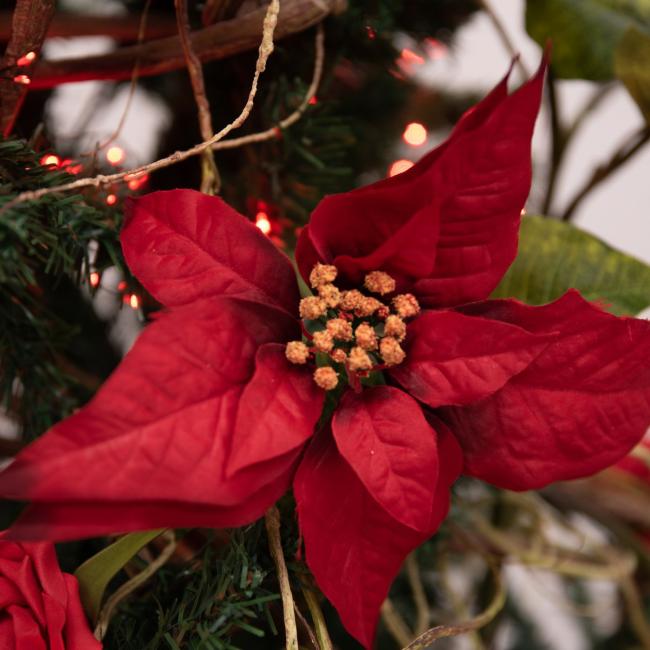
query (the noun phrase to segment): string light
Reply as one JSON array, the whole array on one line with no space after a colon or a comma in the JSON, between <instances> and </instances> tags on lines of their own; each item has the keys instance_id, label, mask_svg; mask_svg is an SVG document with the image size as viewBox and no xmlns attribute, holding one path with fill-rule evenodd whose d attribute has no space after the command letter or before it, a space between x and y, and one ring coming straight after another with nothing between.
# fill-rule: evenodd
<instances>
[{"instance_id":1,"label":"string light","mask_svg":"<svg viewBox=\"0 0 650 650\"><path fill-rule=\"evenodd\" d=\"M390 167L388 172L388 176L391 177L406 171L412 167L414 163L408 160L404 159L400 159L392 163Z\"/></svg>"},{"instance_id":2,"label":"string light","mask_svg":"<svg viewBox=\"0 0 650 650\"><path fill-rule=\"evenodd\" d=\"M28 85L32 82L31 81L30 77L24 74L21 74L14 77L13 81L16 83L24 85Z\"/></svg>"},{"instance_id":3,"label":"string light","mask_svg":"<svg viewBox=\"0 0 650 650\"><path fill-rule=\"evenodd\" d=\"M55 154L46 154L40 158L40 164L43 166L54 166L58 167L60 164L60 158Z\"/></svg>"},{"instance_id":4,"label":"string light","mask_svg":"<svg viewBox=\"0 0 650 650\"><path fill-rule=\"evenodd\" d=\"M431 37L425 39L424 43L427 51L428 57L432 60L439 60L445 58L448 54L448 48L446 44L439 40Z\"/></svg>"},{"instance_id":5,"label":"string light","mask_svg":"<svg viewBox=\"0 0 650 650\"><path fill-rule=\"evenodd\" d=\"M265 235L269 235L271 231L272 225L268 216L266 212L261 211L257 213L256 218L255 224Z\"/></svg>"},{"instance_id":6,"label":"string light","mask_svg":"<svg viewBox=\"0 0 650 650\"><path fill-rule=\"evenodd\" d=\"M400 57L403 63L408 63L412 64L421 65L425 62L424 58L412 50L408 48L403 48L400 53Z\"/></svg>"},{"instance_id":7,"label":"string light","mask_svg":"<svg viewBox=\"0 0 650 650\"><path fill-rule=\"evenodd\" d=\"M117 201L117 196L114 194L108 194L105 200L106 204L110 206L114 205Z\"/></svg>"},{"instance_id":8,"label":"string light","mask_svg":"<svg viewBox=\"0 0 650 650\"><path fill-rule=\"evenodd\" d=\"M89 278L90 286L95 287L99 286L100 282L100 274L97 272L91 272Z\"/></svg>"},{"instance_id":9,"label":"string light","mask_svg":"<svg viewBox=\"0 0 650 650\"><path fill-rule=\"evenodd\" d=\"M414 122L410 122L406 127L403 133L402 138L406 143L412 146L419 146L425 143L428 135L427 129L420 123Z\"/></svg>"},{"instance_id":10,"label":"string light","mask_svg":"<svg viewBox=\"0 0 650 650\"><path fill-rule=\"evenodd\" d=\"M117 286L118 291L123 292L127 287L127 282L123 280L119 282Z\"/></svg>"},{"instance_id":11,"label":"string light","mask_svg":"<svg viewBox=\"0 0 650 650\"><path fill-rule=\"evenodd\" d=\"M16 62L16 66L22 67L30 65L34 61L36 57L36 53L33 51L29 51L24 55L19 58Z\"/></svg>"},{"instance_id":12,"label":"string light","mask_svg":"<svg viewBox=\"0 0 650 650\"><path fill-rule=\"evenodd\" d=\"M311 105L316 105L318 102L318 100L316 96L312 96L314 97L311 97L308 103Z\"/></svg>"},{"instance_id":13,"label":"string light","mask_svg":"<svg viewBox=\"0 0 650 650\"><path fill-rule=\"evenodd\" d=\"M140 300L137 294L133 293L131 293L128 299L129 305L132 309L137 310L140 306Z\"/></svg>"},{"instance_id":14,"label":"string light","mask_svg":"<svg viewBox=\"0 0 650 650\"><path fill-rule=\"evenodd\" d=\"M377 34L375 29L369 25L366 25L365 28L368 39L373 40L375 39Z\"/></svg>"},{"instance_id":15,"label":"string light","mask_svg":"<svg viewBox=\"0 0 650 650\"><path fill-rule=\"evenodd\" d=\"M138 176L134 175L128 175L124 178L127 181L127 185L130 190L134 191L138 189L145 184L148 180L148 175L146 173Z\"/></svg>"},{"instance_id":16,"label":"string light","mask_svg":"<svg viewBox=\"0 0 650 650\"><path fill-rule=\"evenodd\" d=\"M112 165L117 165L124 160L125 156L124 151L121 147L117 146L113 146L108 149L106 153L106 158L108 162Z\"/></svg>"},{"instance_id":17,"label":"string light","mask_svg":"<svg viewBox=\"0 0 650 650\"><path fill-rule=\"evenodd\" d=\"M520 216L524 217L527 213L527 211L525 207L521 209Z\"/></svg>"}]
</instances>

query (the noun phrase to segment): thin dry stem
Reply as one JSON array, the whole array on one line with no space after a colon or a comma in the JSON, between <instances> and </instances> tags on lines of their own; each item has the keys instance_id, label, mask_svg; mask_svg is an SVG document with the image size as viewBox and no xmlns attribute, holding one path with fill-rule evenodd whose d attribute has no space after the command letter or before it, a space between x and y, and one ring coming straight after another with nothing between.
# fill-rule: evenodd
<instances>
[{"instance_id":1,"label":"thin dry stem","mask_svg":"<svg viewBox=\"0 0 650 650\"><path fill-rule=\"evenodd\" d=\"M298 650L298 643L296 621L294 610L295 606L290 584L288 572L284 558L281 542L280 531L280 516L277 506L272 506L265 515L265 522L268 538L270 551L276 566L283 605L283 611L286 640L286 650Z\"/></svg>"},{"instance_id":2,"label":"thin dry stem","mask_svg":"<svg viewBox=\"0 0 650 650\"><path fill-rule=\"evenodd\" d=\"M386 628L396 642L401 646L408 644L413 637L413 633L408 626L389 598L387 598L382 605L381 610L382 619Z\"/></svg>"},{"instance_id":3,"label":"thin dry stem","mask_svg":"<svg viewBox=\"0 0 650 650\"><path fill-rule=\"evenodd\" d=\"M204 141L210 140L214 133L209 102L206 95L201 62L192 48L188 10L186 0L175 0L178 31L198 112L198 118L201 136ZM212 150L208 148L200 154L202 159L201 166L202 170L201 191L208 194L218 193L220 186L220 178Z\"/></svg>"},{"instance_id":4,"label":"thin dry stem","mask_svg":"<svg viewBox=\"0 0 650 650\"><path fill-rule=\"evenodd\" d=\"M167 530L162 534L167 540L167 544L158 557L149 564L146 568L122 585L112 594L103 607L99 615L97 624L94 631L94 635L100 642L105 635L109 624L115 610L118 605L135 590L143 584L166 563L173 553L176 547L176 540L173 530Z\"/></svg>"},{"instance_id":5,"label":"thin dry stem","mask_svg":"<svg viewBox=\"0 0 650 650\"><path fill-rule=\"evenodd\" d=\"M333 645L327 629L323 613L316 595L307 585L302 585L303 593L315 627L315 632L320 650L333 650Z\"/></svg>"},{"instance_id":6,"label":"thin dry stem","mask_svg":"<svg viewBox=\"0 0 650 650\"><path fill-rule=\"evenodd\" d=\"M416 553L412 552L407 558L405 562L406 575L410 585L416 609L416 617L415 634L419 635L426 631L429 625L430 619L430 608L421 578Z\"/></svg>"},{"instance_id":7,"label":"thin dry stem","mask_svg":"<svg viewBox=\"0 0 650 650\"><path fill-rule=\"evenodd\" d=\"M99 187L103 185L122 181L126 176L137 178L147 173L169 166L193 156L201 153L223 138L232 131L238 128L246 121L253 107L260 77L264 71L269 57L273 50L273 34L276 26L280 5L279 0L272 0L268 7L264 22L263 35L255 70L249 94L245 106L238 117L208 140L200 143L185 151L178 151L164 158L142 166L118 173L81 179L59 186L31 191L21 193L0 208L0 215L19 204L29 200L36 200L46 195L89 187Z\"/></svg>"}]
</instances>

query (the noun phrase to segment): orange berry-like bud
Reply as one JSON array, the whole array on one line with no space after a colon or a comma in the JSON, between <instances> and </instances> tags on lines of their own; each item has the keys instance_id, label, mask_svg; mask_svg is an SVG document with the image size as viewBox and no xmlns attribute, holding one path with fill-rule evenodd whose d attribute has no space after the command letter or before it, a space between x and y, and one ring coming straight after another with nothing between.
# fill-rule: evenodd
<instances>
[{"instance_id":1,"label":"orange berry-like bud","mask_svg":"<svg viewBox=\"0 0 650 650\"><path fill-rule=\"evenodd\" d=\"M318 293L321 299L325 301L327 307L332 308L336 308L339 304L341 297L341 293L338 288L331 284L325 284L318 287Z\"/></svg>"},{"instance_id":2,"label":"orange berry-like bud","mask_svg":"<svg viewBox=\"0 0 650 650\"><path fill-rule=\"evenodd\" d=\"M355 338L358 346L365 350L372 350L377 348L377 337L373 327L369 323L363 322L355 329Z\"/></svg>"},{"instance_id":3,"label":"orange berry-like bud","mask_svg":"<svg viewBox=\"0 0 650 650\"><path fill-rule=\"evenodd\" d=\"M369 297L364 297L360 303L355 310L355 314L360 317L366 317L370 316L383 306L381 302L375 298Z\"/></svg>"},{"instance_id":4,"label":"orange berry-like bud","mask_svg":"<svg viewBox=\"0 0 650 650\"><path fill-rule=\"evenodd\" d=\"M329 352L333 349L334 343L332 335L326 330L321 331L313 333L313 341L314 347L318 350L325 353Z\"/></svg>"},{"instance_id":5,"label":"orange berry-like bud","mask_svg":"<svg viewBox=\"0 0 650 650\"><path fill-rule=\"evenodd\" d=\"M345 311L351 312L356 310L365 298L358 290L350 290L342 293L340 304L339 307Z\"/></svg>"},{"instance_id":6,"label":"orange berry-like bud","mask_svg":"<svg viewBox=\"0 0 650 650\"><path fill-rule=\"evenodd\" d=\"M372 361L368 355L361 347L355 346L350 351L348 359L348 366L350 370L354 372L370 370L372 367Z\"/></svg>"},{"instance_id":7,"label":"orange berry-like bud","mask_svg":"<svg viewBox=\"0 0 650 650\"><path fill-rule=\"evenodd\" d=\"M392 337L385 337L380 342L380 353L386 365L391 366L400 364L406 356L398 341Z\"/></svg>"},{"instance_id":8,"label":"orange berry-like bud","mask_svg":"<svg viewBox=\"0 0 650 650\"><path fill-rule=\"evenodd\" d=\"M344 363L348 357L344 349L338 348L331 352L330 356L335 362L340 363Z\"/></svg>"},{"instance_id":9,"label":"orange berry-like bud","mask_svg":"<svg viewBox=\"0 0 650 650\"><path fill-rule=\"evenodd\" d=\"M393 337L400 342L405 338L406 332L406 324L398 315L389 315L386 319L384 329L385 335Z\"/></svg>"},{"instance_id":10,"label":"orange berry-like bud","mask_svg":"<svg viewBox=\"0 0 650 650\"><path fill-rule=\"evenodd\" d=\"M391 276L384 272L380 271L373 271L365 276L364 285L369 291L383 295L393 292L396 287L396 282Z\"/></svg>"},{"instance_id":11,"label":"orange berry-like bud","mask_svg":"<svg viewBox=\"0 0 650 650\"><path fill-rule=\"evenodd\" d=\"M313 268L310 274L309 279L310 283L313 288L316 288L324 284L332 283L337 278L337 270L335 266L317 263Z\"/></svg>"},{"instance_id":12,"label":"orange berry-like bud","mask_svg":"<svg viewBox=\"0 0 650 650\"><path fill-rule=\"evenodd\" d=\"M327 307L325 301L318 297L312 296L301 299L299 307L299 310L301 318L312 320L316 320L325 314Z\"/></svg>"},{"instance_id":13,"label":"orange berry-like bud","mask_svg":"<svg viewBox=\"0 0 650 650\"><path fill-rule=\"evenodd\" d=\"M325 390L331 390L337 387L338 381L338 377L336 371L332 368L328 366L324 366L316 369L313 376L314 380L317 385Z\"/></svg>"},{"instance_id":14,"label":"orange berry-like bud","mask_svg":"<svg viewBox=\"0 0 650 650\"><path fill-rule=\"evenodd\" d=\"M335 318L328 321L326 325L328 331L332 336L336 340L348 341L352 339L353 334L351 324L346 320L339 318Z\"/></svg>"},{"instance_id":15,"label":"orange berry-like bud","mask_svg":"<svg viewBox=\"0 0 650 650\"><path fill-rule=\"evenodd\" d=\"M393 305L398 315L402 318L409 318L417 315L420 311L420 307L416 298L411 294L400 294L393 299Z\"/></svg>"},{"instance_id":16,"label":"orange berry-like bud","mask_svg":"<svg viewBox=\"0 0 650 650\"><path fill-rule=\"evenodd\" d=\"M302 341L292 341L286 344L285 353L286 357L291 363L298 364L305 364L309 358L310 354L308 347Z\"/></svg>"}]
</instances>

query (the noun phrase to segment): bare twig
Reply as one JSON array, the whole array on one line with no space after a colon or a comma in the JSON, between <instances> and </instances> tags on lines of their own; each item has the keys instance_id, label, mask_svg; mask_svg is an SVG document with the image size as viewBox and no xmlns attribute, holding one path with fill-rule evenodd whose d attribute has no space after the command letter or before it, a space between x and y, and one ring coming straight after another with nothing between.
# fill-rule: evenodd
<instances>
[{"instance_id":1,"label":"bare twig","mask_svg":"<svg viewBox=\"0 0 650 650\"><path fill-rule=\"evenodd\" d=\"M320 650L333 650L333 645L327 629L324 616L317 597L313 590L306 585L304 583L302 587L304 597L310 612L315 628L315 632Z\"/></svg>"},{"instance_id":2,"label":"bare twig","mask_svg":"<svg viewBox=\"0 0 650 650\"><path fill-rule=\"evenodd\" d=\"M275 563L282 597L285 633L286 637L286 650L298 650L298 643L296 621L294 609L294 602L290 584L288 572L284 558L280 535L280 516L277 506L272 506L265 515L265 522L271 554Z\"/></svg>"},{"instance_id":3,"label":"bare twig","mask_svg":"<svg viewBox=\"0 0 650 650\"><path fill-rule=\"evenodd\" d=\"M167 540L167 544L158 557L154 560L143 570L118 588L108 599L100 612L94 634L97 639L101 641L105 635L116 607L129 595L135 590L143 584L165 564L173 553L176 547L176 542L174 533L171 529L162 534Z\"/></svg>"},{"instance_id":4,"label":"bare twig","mask_svg":"<svg viewBox=\"0 0 650 650\"><path fill-rule=\"evenodd\" d=\"M90 178L79 179L63 185L20 193L13 199L7 202L0 210L0 216L16 205L31 200L35 200L46 195L80 189L86 187L99 187L103 185L122 181L125 177L136 178L150 172L167 167L195 155L199 154L220 140L233 130L240 127L248 117L252 109L257 91L260 76L264 72L268 58L273 50L273 36L277 21L279 9L279 0L272 0L267 9L267 15L264 22L264 31L254 74L246 104L238 117L207 141L200 143L185 151L178 151L164 158L136 168L114 174L100 175Z\"/></svg>"},{"instance_id":5,"label":"bare twig","mask_svg":"<svg viewBox=\"0 0 650 650\"><path fill-rule=\"evenodd\" d=\"M17 0L12 17L11 34L4 56L0 60L0 66L7 76L0 77L0 133L7 137L11 131L26 95L28 85L13 82L14 76L29 72L28 76L31 80L31 70L27 68L19 68L15 65L18 59L29 52L39 53L49 25L55 10L55 0Z\"/></svg>"},{"instance_id":6,"label":"bare twig","mask_svg":"<svg viewBox=\"0 0 650 650\"><path fill-rule=\"evenodd\" d=\"M48 88L71 82L101 79L129 79L136 58L140 58L140 77L154 75L183 68L185 64L180 38L176 36L149 41L143 44L125 47L106 54L88 57L37 62L31 74L32 79L31 88ZM236 54L254 49L259 42L262 33L265 8L261 8L191 33L192 49L203 63L232 56ZM329 14L338 13L345 8L345 0L284 0L275 36L275 41L300 32L319 23Z\"/></svg>"},{"instance_id":7,"label":"bare twig","mask_svg":"<svg viewBox=\"0 0 650 650\"><path fill-rule=\"evenodd\" d=\"M413 633L408 626L389 598L387 598L382 605L381 610L381 616L386 628L396 642L401 646L408 644L413 637Z\"/></svg>"},{"instance_id":8,"label":"bare twig","mask_svg":"<svg viewBox=\"0 0 650 650\"><path fill-rule=\"evenodd\" d=\"M421 578L416 553L412 552L407 558L405 562L405 567L406 573L412 592L417 614L415 629L415 634L420 635L428 628L430 620L430 608Z\"/></svg>"},{"instance_id":9,"label":"bare twig","mask_svg":"<svg viewBox=\"0 0 650 650\"><path fill-rule=\"evenodd\" d=\"M461 635L481 628L490 623L497 615L505 605L506 597L506 592L501 580L499 567L495 566L491 564L490 567L494 576L495 592L491 602L485 610L477 616L467 621L453 625L443 625L437 626L423 633L410 643L405 646L403 650L423 650L438 639Z\"/></svg>"},{"instance_id":10,"label":"bare twig","mask_svg":"<svg viewBox=\"0 0 650 650\"><path fill-rule=\"evenodd\" d=\"M632 578L628 577L620 582L620 590L626 605L631 626L641 643L644 650L650 650L650 623L647 619L644 609L643 601L635 584Z\"/></svg>"},{"instance_id":11,"label":"bare twig","mask_svg":"<svg viewBox=\"0 0 650 650\"><path fill-rule=\"evenodd\" d=\"M201 136L204 141L210 140L214 133L212 122L210 107L206 94L201 62L194 52L190 38L190 27L188 9L186 0L175 0L175 4L179 36L180 38L194 96L198 111L198 118ZM201 153L201 166L202 170L201 191L208 194L218 193L220 186L220 178L212 149L208 148Z\"/></svg>"},{"instance_id":12,"label":"bare twig","mask_svg":"<svg viewBox=\"0 0 650 650\"><path fill-rule=\"evenodd\" d=\"M614 153L608 162L596 168L587 182L569 203L562 217L562 221L570 221L577 208L588 195L601 183L634 156L637 152L641 150L650 139L650 128L644 125L640 130L635 133L623 143L619 149Z\"/></svg>"},{"instance_id":13,"label":"bare twig","mask_svg":"<svg viewBox=\"0 0 650 650\"><path fill-rule=\"evenodd\" d=\"M478 3L490 19L493 25L510 57L515 58L524 78L527 79L530 77L530 73L526 66L518 55L518 51L498 15L496 14L487 0L478 0Z\"/></svg>"}]
</instances>

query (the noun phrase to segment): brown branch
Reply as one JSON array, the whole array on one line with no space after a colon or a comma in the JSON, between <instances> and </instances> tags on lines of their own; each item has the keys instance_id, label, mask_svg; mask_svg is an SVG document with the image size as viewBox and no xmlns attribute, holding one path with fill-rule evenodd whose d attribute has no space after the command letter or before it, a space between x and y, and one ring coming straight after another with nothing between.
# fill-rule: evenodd
<instances>
[{"instance_id":1,"label":"brown branch","mask_svg":"<svg viewBox=\"0 0 650 650\"><path fill-rule=\"evenodd\" d=\"M190 37L191 30L186 0L175 0L175 4L179 36L183 51L198 112L198 118L201 136L204 141L208 141L214 134L209 103L206 95L204 80L201 63L193 49ZM220 183L219 173L215 161L213 151L209 148L201 153L202 176L200 190L205 193L213 194L219 191Z\"/></svg>"},{"instance_id":2,"label":"brown branch","mask_svg":"<svg viewBox=\"0 0 650 650\"><path fill-rule=\"evenodd\" d=\"M49 88L64 83L100 79L129 79L136 58L140 58L140 76L148 76L179 69L186 65L180 38L176 36L147 42L140 46L129 46L104 55L54 61L41 61L34 66L31 88ZM192 48L201 62L226 58L235 54L254 49L260 40L266 6L231 20L219 23L194 32L191 36ZM285 0L281 8L275 39L281 39L304 30L320 22L331 13L337 13L344 9L344 0Z\"/></svg>"},{"instance_id":3,"label":"brown branch","mask_svg":"<svg viewBox=\"0 0 650 650\"><path fill-rule=\"evenodd\" d=\"M31 77L31 71L26 67L19 68L16 64L17 60L28 52L39 53L50 21L54 13L55 7L55 0L17 0L12 19L12 26L11 35L4 56L0 62L0 67L7 76L0 78L0 131L6 138L12 129L27 92L27 86L13 82L14 75L27 74Z\"/></svg>"}]
</instances>

